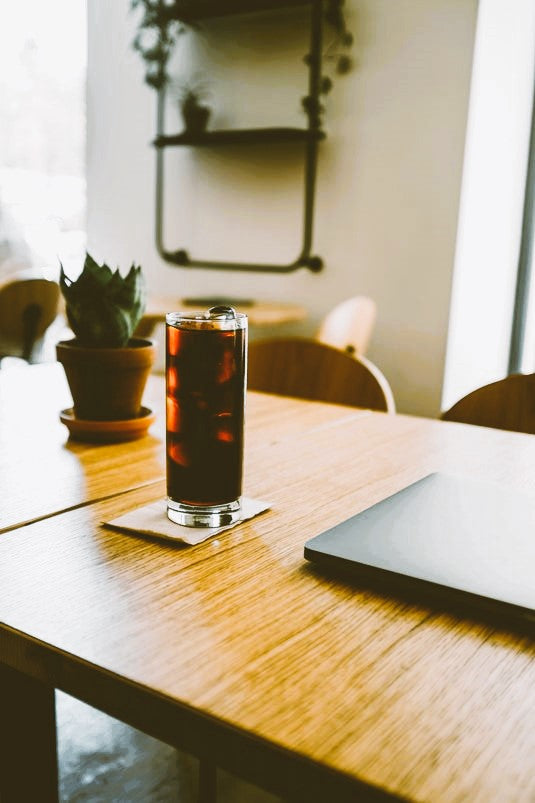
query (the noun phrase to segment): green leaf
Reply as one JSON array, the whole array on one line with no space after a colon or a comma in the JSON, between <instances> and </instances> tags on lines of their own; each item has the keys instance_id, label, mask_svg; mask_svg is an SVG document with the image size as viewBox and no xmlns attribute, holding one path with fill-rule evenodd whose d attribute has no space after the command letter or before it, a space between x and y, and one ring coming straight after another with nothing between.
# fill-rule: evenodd
<instances>
[{"instance_id":1,"label":"green leaf","mask_svg":"<svg viewBox=\"0 0 535 803\"><path fill-rule=\"evenodd\" d=\"M126 345L133 333L145 309L145 285L141 267L133 264L124 279L118 270L112 271L106 264L100 265L87 253L82 272L76 281L70 280L65 274L62 265L60 273L60 287L66 302L66 312L69 323L78 340L82 345L98 347L116 347Z\"/></svg>"}]
</instances>

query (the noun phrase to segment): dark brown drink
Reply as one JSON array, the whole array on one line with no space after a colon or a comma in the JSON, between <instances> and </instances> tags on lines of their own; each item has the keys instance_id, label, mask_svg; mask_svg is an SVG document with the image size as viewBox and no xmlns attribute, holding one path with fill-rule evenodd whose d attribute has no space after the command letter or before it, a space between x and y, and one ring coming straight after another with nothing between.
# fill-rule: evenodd
<instances>
[{"instance_id":1,"label":"dark brown drink","mask_svg":"<svg viewBox=\"0 0 535 803\"><path fill-rule=\"evenodd\" d=\"M168 512L173 520L172 511L202 508L208 513L220 512L221 505L238 511L242 485L243 441L247 331L245 316L211 311L211 317L189 318L169 315L166 329L167 429L167 480ZM178 523L191 523L181 516Z\"/></svg>"}]
</instances>

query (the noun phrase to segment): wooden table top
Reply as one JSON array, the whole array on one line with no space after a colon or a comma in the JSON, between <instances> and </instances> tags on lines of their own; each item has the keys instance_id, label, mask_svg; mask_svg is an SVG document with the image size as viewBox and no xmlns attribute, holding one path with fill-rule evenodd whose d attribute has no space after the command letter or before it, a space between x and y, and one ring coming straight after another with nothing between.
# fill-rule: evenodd
<instances>
[{"instance_id":1,"label":"wooden table top","mask_svg":"<svg viewBox=\"0 0 535 803\"><path fill-rule=\"evenodd\" d=\"M535 440L534 436L252 394L248 411L250 435L246 446L245 493L273 501L268 512L192 549L114 533L100 523L164 495L163 480L111 497L117 478L109 477L108 498L2 534L0 546L0 656L12 666L29 671L107 711L120 713L118 693L138 694L134 708L166 711L172 723L203 727L220 740L222 760L226 742L238 737L262 751L274 750L297 773L300 766L325 768L351 784L418 801L525 801L535 799L535 648L531 636L381 595L318 573L303 560L304 541L436 469L478 477L534 493ZM97 470L92 462L84 467L88 477Z\"/></svg>"},{"instance_id":2,"label":"wooden table top","mask_svg":"<svg viewBox=\"0 0 535 803\"><path fill-rule=\"evenodd\" d=\"M2 484L2 502L0 506L0 533L24 523L105 497L111 493L135 488L166 475L161 443L166 430L161 415L151 429L151 435L137 442L135 449L136 458L125 472L124 467L133 451L129 444L105 445L86 444L70 440L68 430L59 420L60 411L73 405L62 366L55 363L0 369L0 473ZM146 392L147 403L155 409L158 402L163 410L161 378L151 377Z\"/></svg>"},{"instance_id":3,"label":"wooden table top","mask_svg":"<svg viewBox=\"0 0 535 803\"><path fill-rule=\"evenodd\" d=\"M71 440L66 427L59 420L60 411L73 405L62 365L55 364L27 365L0 370L0 474L2 485L2 502L0 506L0 533L35 520L154 482L165 477L165 400L164 377L156 375L150 375L143 399L144 403L156 412L156 420L146 437L134 442L110 445L99 445ZM247 423L247 438L253 445L256 439L263 439L264 427L269 427L272 440L293 432L299 432L313 423L316 417L339 417L339 410L333 406L329 414L319 405L313 406L304 414L300 403L265 398L258 394L249 394L249 415ZM359 411L353 410L350 415L360 415Z\"/></svg>"}]
</instances>

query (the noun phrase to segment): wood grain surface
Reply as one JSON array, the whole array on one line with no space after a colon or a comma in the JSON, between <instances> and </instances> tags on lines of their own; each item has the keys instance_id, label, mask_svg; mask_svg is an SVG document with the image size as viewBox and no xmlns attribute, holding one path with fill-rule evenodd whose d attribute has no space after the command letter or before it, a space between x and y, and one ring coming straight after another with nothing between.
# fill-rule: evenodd
<instances>
[{"instance_id":1,"label":"wood grain surface","mask_svg":"<svg viewBox=\"0 0 535 803\"><path fill-rule=\"evenodd\" d=\"M477 477L534 494L535 438L527 435L269 397L253 396L249 414L254 421L246 450L245 493L274 501L272 510L192 549L108 531L100 523L164 495L163 480L5 533L0 540L0 651L3 661L125 718L180 744L195 742L197 726L213 737L213 759L233 769L226 745L239 737L267 756L273 751L289 760L288 784L304 760L312 778L314 766L355 784L355 800L364 788L418 801L527 801L535 799L535 653L532 635L368 590L315 571L303 559L304 541L436 469ZM322 792L312 799L338 800Z\"/></svg>"},{"instance_id":2,"label":"wood grain surface","mask_svg":"<svg viewBox=\"0 0 535 803\"><path fill-rule=\"evenodd\" d=\"M86 444L69 439L67 428L59 421L59 412L72 404L63 369L58 363L13 368L0 371L0 477L2 492L0 508L0 533L26 523L161 479L165 476L165 389L163 376L151 375L144 396L144 403L156 412L156 421L147 436L133 442L113 445ZM272 442L289 437L340 417L340 407L305 406L302 402L264 398L256 394L249 394L246 439L254 447L255 442ZM366 414L362 411L348 411L343 414L353 417Z\"/></svg>"},{"instance_id":3,"label":"wood grain surface","mask_svg":"<svg viewBox=\"0 0 535 803\"><path fill-rule=\"evenodd\" d=\"M67 429L59 420L60 411L71 406L72 402L62 367L57 363L12 368L0 371L0 476L2 488L2 501L0 505L0 532L30 521L125 490L134 488L164 475L161 417L148 436L132 444L110 445L85 444L70 440ZM150 377L147 397L163 391L161 377Z\"/></svg>"}]
</instances>

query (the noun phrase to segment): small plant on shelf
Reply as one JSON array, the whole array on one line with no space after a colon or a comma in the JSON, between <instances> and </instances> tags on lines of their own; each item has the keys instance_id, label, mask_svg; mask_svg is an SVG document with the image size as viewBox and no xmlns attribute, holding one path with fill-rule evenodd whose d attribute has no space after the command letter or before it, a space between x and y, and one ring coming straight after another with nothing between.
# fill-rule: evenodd
<instances>
[{"instance_id":1,"label":"small plant on shelf","mask_svg":"<svg viewBox=\"0 0 535 803\"><path fill-rule=\"evenodd\" d=\"M114 272L105 264L100 265L87 253L81 275L74 281L68 278L61 267L60 288L65 300L67 320L75 336L72 340L62 341L56 345L57 358L63 365L74 402L74 414L78 420L102 421L134 419L140 415L142 393L155 356L155 349L152 341L134 337L134 332L145 308L145 283L141 267L133 265L123 279L118 269Z\"/></svg>"},{"instance_id":2,"label":"small plant on shelf","mask_svg":"<svg viewBox=\"0 0 535 803\"><path fill-rule=\"evenodd\" d=\"M131 9L135 11L141 9L142 13L133 45L134 49L139 52L146 65L145 82L156 89L162 89L168 82L167 66L178 37L188 28L198 27L196 21L197 0L130 0ZM348 51L353 42L353 37L347 27L343 10L344 0L324 0L324 18L333 30L335 35L325 50L323 59L335 63L335 72L340 75L347 73L351 69L352 61ZM332 88L332 78L323 75L320 91L325 95ZM320 110L307 108L307 97L303 102L306 112L319 114ZM310 64L311 54L306 54L305 63ZM221 6L225 6L225 0L217 0Z\"/></svg>"},{"instance_id":3,"label":"small plant on shelf","mask_svg":"<svg viewBox=\"0 0 535 803\"><path fill-rule=\"evenodd\" d=\"M207 102L210 97L206 82L193 78L192 79L180 85L178 89L178 97L180 109L184 125L185 131L189 133L200 133L206 129L211 112L211 108Z\"/></svg>"},{"instance_id":4,"label":"small plant on shelf","mask_svg":"<svg viewBox=\"0 0 535 803\"><path fill-rule=\"evenodd\" d=\"M323 58L327 61L334 62L335 66L335 72L340 75L347 74L353 65L353 60L349 53L349 51L353 44L354 39L352 33L348 30L343 10L343 3L339 0L329 0L325 12L325 19L331 26L334 32L334 37L329 43L325 50ZM325 76L322 91L329 91L330 85L326 90L327 83L330 79Z\"/></svg>"},{"instance_id":5,"label":"small plant on shelf","mask_svg":"<svg viewBox=\"0 0 535 803\"><path fill-rule=\"evenodd\" d=\"M353 60L349 52L354 42L352 33L348 30L343 9L343 0L327 0L324 14L326 22L330 24L334 34L322 54L322 61L334 64L334 71L339 75L343 75L349 72L353 65ZM326 110L318 98L309 95L302 98L302 105L313 126L319 128L321 124L321 115ZM333 80L329 75L323 74L320 81L319 94L326 96L333 87ZM304 56L304 63L310 66L313 55L309 53Z\"/></svg>"}]
</instances>

